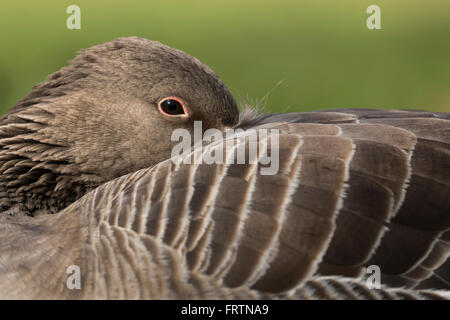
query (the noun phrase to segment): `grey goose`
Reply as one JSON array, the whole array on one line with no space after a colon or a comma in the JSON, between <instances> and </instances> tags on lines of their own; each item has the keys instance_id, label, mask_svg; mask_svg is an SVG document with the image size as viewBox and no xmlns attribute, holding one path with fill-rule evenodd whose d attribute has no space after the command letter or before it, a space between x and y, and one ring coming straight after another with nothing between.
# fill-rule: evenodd
<instances>
[{"instance_id":1,"label":"grey goose","mask_svg":"<svg viewBox=\"0 0 450 320\"><path fill-rule=\"evenodd\" d=\"M84 50L67 66L40 83L0 120L0 299L376 299L450 299L450 114L403 110L342 109L286 114L239 113L235 100L215 73L195 58L157 42L130 36ZM279 154L279 171L273 175L260 174L262 163L187 163L170 159L173 144L169 135L178 127L193 133L195 120L202 120L203 128L278 129L279 146L267 146ZM381 271L382 288L372 289L367 286L367 268L374 265ZM78 266L81 273L80 288L68 288L69 266ZM232 154L242 140L224 147L226 155ZM219 149L220 143L203 142L205 150Z\"/></svg>"}]
</instances>

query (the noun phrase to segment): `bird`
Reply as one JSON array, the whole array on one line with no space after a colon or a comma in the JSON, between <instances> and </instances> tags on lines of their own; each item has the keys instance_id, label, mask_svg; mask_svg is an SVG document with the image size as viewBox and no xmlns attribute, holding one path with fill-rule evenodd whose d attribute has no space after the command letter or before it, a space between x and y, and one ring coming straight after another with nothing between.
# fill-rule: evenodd
<instances>
[{"instance_id":1,"label":"bird","mask_svg":"<svg viewBox=\"0 0 450 320\"><path fill-rule=\"evenodd\" d=\"M250 107L242 111L225 85L215 73L196 58L158 42L136 37L125 37L85 49L67 66L47 77L0 119L0 299L450 299L450 113L397 109L339 109L279 114L264 114ZM249 151L251 136L255 132L257 145L265 146L267 154L278 155L278 170L273 174L262 174L268 164L261 161L265 148L257 150L252 162L248 152L243 163L231 161L208 163L194 160L208 153L232 159L239 148ZM223 137L190 142L189 153L174 156L172 134L177 128L194 136L198 121L202 124L201 135L214 128ZM375 289L368 286L370 267L379 268L381 284ZM79 273L78 285L71 285L73 266Z\"/></svg>"}]
</instances>

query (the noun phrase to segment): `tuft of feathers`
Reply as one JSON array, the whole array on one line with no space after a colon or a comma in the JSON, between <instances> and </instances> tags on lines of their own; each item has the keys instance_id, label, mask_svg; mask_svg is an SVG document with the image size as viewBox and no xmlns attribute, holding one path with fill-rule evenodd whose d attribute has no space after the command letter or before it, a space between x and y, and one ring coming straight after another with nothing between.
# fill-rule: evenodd
<instances>
[{"instance_id":1,"label":"tuft of feathers","mask_svg":"<svg viewBox=\"0 0 450 320\"><path fill-rule=\"evenodd\" d=\"M236 126L244 126L248 124L259 117L259 116L263 114L262 107L257 104L251 104L248 100L244 100L241 104L241 110L239 114L239 120Z\"/></svg>"}]
</instances>

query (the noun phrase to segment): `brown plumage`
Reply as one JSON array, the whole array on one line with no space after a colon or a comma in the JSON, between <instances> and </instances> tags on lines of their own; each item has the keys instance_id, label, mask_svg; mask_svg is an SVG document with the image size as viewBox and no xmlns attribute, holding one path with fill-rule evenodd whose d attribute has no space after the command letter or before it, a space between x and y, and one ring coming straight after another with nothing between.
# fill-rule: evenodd
<instances>
[{"instance_id":1,"label":"brown plumage","mask_svg":"<svg viewBox=\"0 0 450 320\"><path fill-rule=\"evenodd\" d=\"M0 298L109 298L146 299L169 298L396 299L449 298L450 266L450 114L400 110L345 109L303 113L248 116L237 123L238 112L233 98L214 73L195 59L158 43L136 38L118 40L86 50L69 66L39 85L0 121L1 190L3 211L0 215ZM170 159L170 132L178 126L190 130L195 119L203 120L203 129L230 127L249 129L267 128L279 130L279 172L274 175L260 175L261 163L231 164L187 164ZM192 112L190 117L176 120L164 118L156 109L157 101L165 96L183 96ZM364 277L368 265L380 266L382 289L368 289ZM67 267L79 265L82 277L80 290L66 288ZM204 143L204 152L220 150L221 142ZM225 154L229 156L242 141L226 145Z\"/></svg>"},{"instance_id":2,"label":"brown plumage","mask_svg":"<svg viewBox=\"0 0 450 320\"><path fill-rule=\"evenodd\" d=\"M88 191L107 181L124 174L148 167L169 157L172 145L170 136L174 128L193 129L193 120L202 120L204 129L231 126L237 121L238 110L235 101L225 86L213 71L191 56L157 42L133 37L120 39L84 50L66 67L48 77L46 81L38 85L0 120L0 206L13 213L25 212L33 216L40 212L57 212ZM190 111L190 118L173 120L160 114L157 107L158 100L170 95L179 97L184 100Z\"/></svg>"}]
</instances>

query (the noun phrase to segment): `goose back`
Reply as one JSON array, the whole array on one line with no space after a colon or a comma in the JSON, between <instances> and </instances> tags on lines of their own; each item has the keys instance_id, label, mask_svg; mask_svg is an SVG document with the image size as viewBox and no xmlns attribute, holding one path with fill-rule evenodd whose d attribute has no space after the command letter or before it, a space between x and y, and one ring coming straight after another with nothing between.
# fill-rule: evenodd
<instances>
[{"instance_id":1,"label":"goose back","mask_svg":"<svg viewBox=\"0 0 450 320\"><path fill-rule=\"evenodd\" d=\"M270 153L275 151L269 136L278 134L279 171L273 175L261 175L261 170L265 165L258 161L242 163L188 163L172 159L103 184L56 215L17 219L5 217L0 225L0 293L3 297L62 298L330 298L390 299L399 298L448 298L450 275L450 127L449 114L398 110L341 109L321 112L263 115L241 122L236 128L249 129L278 129L257 143L267 144ZM194 150L192 156L213 151L224 151L225 157L232 157L245 139L230 144L206 142L202 151ZM380 267L383 286L379 291L368 290L365 281L366 267L372 265ZM81 290L67 289L67 268L73 265L81 268ZM259 160L264 155L259 151L256 156Z\"/></svg>"}]
</instances>

